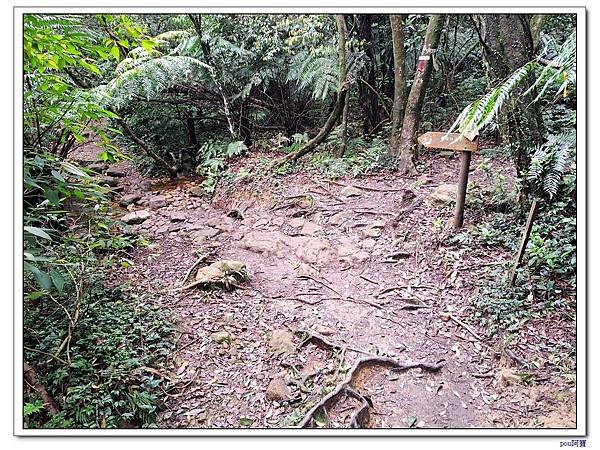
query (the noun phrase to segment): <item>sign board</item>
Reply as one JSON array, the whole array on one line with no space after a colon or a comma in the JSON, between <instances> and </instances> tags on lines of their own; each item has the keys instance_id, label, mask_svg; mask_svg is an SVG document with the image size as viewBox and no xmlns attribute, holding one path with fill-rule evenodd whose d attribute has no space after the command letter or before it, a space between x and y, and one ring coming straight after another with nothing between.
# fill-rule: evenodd
<instances>
[{"instance_id":1,"label":"sign board","mask_svg":"<svg viewBox=\"0 0 600 450\"><path fill-rule=\"evenodd\" d=\"M418 137L418 142L427 148L432 148L459 151L473 151L477 150L478 144L476 139L472 141L463 136L458 133L432 132L427 132Z\"/></svg>"}]
</instances>

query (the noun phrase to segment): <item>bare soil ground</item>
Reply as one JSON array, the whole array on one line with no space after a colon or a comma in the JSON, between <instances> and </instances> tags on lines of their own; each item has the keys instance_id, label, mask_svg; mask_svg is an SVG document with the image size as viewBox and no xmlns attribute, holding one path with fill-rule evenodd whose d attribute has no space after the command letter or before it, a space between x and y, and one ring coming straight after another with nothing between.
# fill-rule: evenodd
<instances>
[{"instance_id":1,"label":"bare soil ground","mask_svg":"<svg viewBox=\"0 0 600 450\"><path fill-rule=\"evenodd\" d=\"M127 175L119 179L123 196L137 193L141 197L124 210L115 204L115 215L147 209L151 216L142 223L131 227L130 232L147 235L151 245L131 253L132 266L117 269L110 280L150 294L173 311L178 330L176 349L162 369L164 401L159 420L160 427L284 427L297 425L312 407L342 381L358 358L376 355L392 358L403 364L420 363L442 366L436 372L416 368L400 371L381 364L370 364L354 376L350 386L370 405L361 426L377 428L418 428L575 427L575 395L558 372L537 368L526 384L515 372L523 371L528 361L548 356L544 346L520 345L507 355L494 339L486 338L486 331L469 321L474 288L492 266L512 258L502 247L475 247L467 252L445 244L454 232L446 227L454 212L448 203L432 200L431 194L438 186L456 181L458 158L425 155L424 175L412 179L383 174L332 182L309 172L237 181L220 186L213 200L196 196L199 180L144 180L129 162L112 165ZM202 265L225 258L245 262L251 278L230 291L221 288L175 291L199 254L211 255ZM558 341L575 344L574 321L559 317L525 324L523 343ZM348 427L362 403L347 392L338 396L326 414L319 410L309 426ZM478 168L482 156L474 154L471 178L478 190L492 189L491 182ZM467 205L466 227L485 220L485 209ZM247 168L260 156L254 155L243 160Z\"/></svg>"}]
</instances>

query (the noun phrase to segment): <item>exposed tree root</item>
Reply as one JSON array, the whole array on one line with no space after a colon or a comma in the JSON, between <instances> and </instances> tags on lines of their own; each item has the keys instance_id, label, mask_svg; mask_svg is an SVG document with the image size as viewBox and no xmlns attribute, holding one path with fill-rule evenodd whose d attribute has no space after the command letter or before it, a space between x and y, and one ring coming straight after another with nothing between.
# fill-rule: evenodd
<instances>
[{"instance_id":1,"label":"exposed tree root","mask_svg":"<svg viewBox=\"0 0 600 450\"><path fill-rule=\"evenodd\" d=\"M59 411L53 398L48 394L44 385L37 380L36 375L34 370L28 363L24 362L23 366L24 374L24 378L34 389L38 394L40 398L43 402L45 407L49 414L54 415L58 413Z\"/></svg>"},{"instance_id":2,"label":"exposed tree root","mask_svg":"<svg viewBox=\"0 0 600 450\"><path fill-rule=\"evenodd\" d=\"M395 371L402 371L415 368L420 368L424 370L435 372L440 370L443 365L434 365L422 363L405 364L392 358L380 357L375 357L371 356L357 360L342 382L338 384L334 390L324 397L307 413L298 426L300 428L306 428L313 427L316 414L322 411L326 415L337 402L342 395L347 394L352 396L361 401L361 407L353 413L350 424L350 427L356 428L363 427L367 424L369 416L369 409L370 403L367 398L353 389L352 385L361 369L371 366L376 366L391 367Z\"/></svg>"}]
</instances>

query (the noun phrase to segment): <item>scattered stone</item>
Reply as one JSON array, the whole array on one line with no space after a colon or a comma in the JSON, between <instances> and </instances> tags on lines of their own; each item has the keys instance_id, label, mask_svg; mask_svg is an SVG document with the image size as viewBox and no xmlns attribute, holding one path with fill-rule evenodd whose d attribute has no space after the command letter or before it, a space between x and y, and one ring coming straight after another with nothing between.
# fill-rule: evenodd
<instances>
[{"instance_id":1,"label":"scattered stone","mask_svg":"<svg viewBox=\"0 0 600 450\"><path fill-rule=\"evenodd\" d=\"M95 163L88 166L89 169L99 174L103 172L107 168L107 164L103 163Z\"/></svg>"},{"instance_id":2,"label":"scattered stone","mask_svg":"<svg viewBox=\"0 0 600 450\"><path fill-rule=\"evenodd\" d=\"M165 196L161 195L151 197L147 202L147 205L152 209L158 209L167 206L167 200Z\"/></svg>"},{"instance_id":3,"label":"scattered stone","mask_svg":"<svg viewBox=\"0 0 600 450\"><path fill-rule=\"evenodd\" d=\"M238 278L243 277L246 270L246 265L242 262L234 260L220 260L199 269L194 280L200 284L209 284L222 283L226 285L235 280L230 278L237 276Z\"/></svg>"},{"instance_id":4,"label":"scattered stone","mask_svg":"<svg viewBox=\"0 0 600 450\"><path fill-rule=\"evenodd\" d=\"M295 228L299 228L303 226L305 224L306 220L302 218L298 217L291 219L288 223L290 227Z\"/></svg>"},{"instance_id":5,"label":"scattered stone","mask_svg":"<svg viewBox=\"0 0 600 450\"><path fill-rule=\"evenodd\" d=\"M334 226L338 226L342 224L348 220L346 213L342 212L341 212L332 216L329 220L329 224L333 225Z\"/></svg>"},{"instance_id":6,"label":"scattered stone","mask_svg":"<svg viewBox=\"0 0 600 450\"><path fill-rule=\"evenodd\" d=\"M219 234L219 231L213 228L207 227L206 227L190 233L191 238L200 237L210 238L215 236Z\"/></svg>"},{"instance_id":7,"label":"scattered stone","mask_svg":"<svg viewBox=\"0 0 600 450\"><path fill-rule=\"evenodd\" d=\"M181 222L186 221L187 217L185 213L181 211L174 211L169 214L170 220L172 222Z\"/></svg>"},{"instance_id":8,"label":"scattered stone","mask_svg":"<svg viewBox=\"0 0 600 450\"><path fill-rule=\"evenodd\" d=\"M366 239L361 243L361 246L363 249L370 250L374 248L376 244L376 242L374 239L370 238Z\"/></svg>"},{"instance_id":9,"label":"scattered stone","mask_svg":"<svg viewBox=\"0 0 600 450\"><path fill-rule=\"evenodd\" d=\"M434 189L428 197L434 202L444 204L449 204L454 202L456 197L457 187L455 184L441 184Z\"/></svg>"},{"instance_id":10,"label":"scattered stone","mask_svg":"<svg viewBox=\"0 0 600 450\"><path fill-rule=\"evenodd\" d=\"M324 336L329 336L334 335L335 331L334 329L320 324L316 324L313 328L315 332L316 332Z\"/></svg>"},{"instance_id":11,"label":"scattered stone","mask_svg":"<svg viewBox=\"0 0 600 450\"><path fill-rule=\"evenodd\" d=\"M313 236L317 232L321 231L322 228L313 222L307 221L302 228L300 232L301 235L309 236Z\"/></svg>"},{"instance_id":12,"label":"scattered stone","mask_svg":"<svg viewBox=\"0 0 600 450\"><path fill-rule=\"evenodd\" d=\"M214 333L210 335L211 340L219 344L224 343L231 343L232 337L228 332L224 331L220 331Z\"/></svg>"},{"instance_id":13,"label":"scattered stone","mask_svg":"<svg viewBox=\"0 0 600 450\"><path fill-rule=\"evenodd\" d=\"M356 197L361 195L361 190L353 186L348 186L344 187L340 192L341 195L345 197Z\"/></svg>"},{"instance_id":14,"label":"scattered stone","mask_svg":"<svg viewBox=\"0 0 600 450\"><path fill-rule=\"evenodd\" d=\"M167 233L171 231L169 225L164 225L162 226L157 228L156 230L156 234L163 234Z\"/></svg>"},{"instance_id":15,"label":"scattered stone","mask_svg":"<svg viewBox=\"0 0 600 450\"><path fill-rule=\"evenodd\" d=\"M293 341L293 334L285 330L277 329L273 331L269 343L270 350L275 354L292 354L296 351L296 346Z\"/></svg>"},{"instance_id":16,"label":"scattered stone","mask_svg":"<svg viewBox=\"0 0 600 450\"><path fill-rule=\"evenodd\" d=\"M281 376L277 376L276 378L272 379L267 388L265 396L268 401L277 402L281 402L289 400L291 397L291 392L289 388L286 383L285 378Z\"/></svg>"},{"instance_id":17,"label":"scattered stone","mask_svg":"<svg viewBox=\"0 0 600 450\"><path fill-rule=\"evenodd\" d=\"M385 222L382 220L377 220L372 223L368 225L364 228L362 232L363 236L368 237L374 238L379 237L381 236Z\"/></svg>"},{"instance_id":18,"label":"scattered stone","mask_svg":"<svg viewBox=\"0 0 600 450\"><path fill-rule=\"evenodd\" d=\"M268 225L269 221L269 220L265 218L261 218L255 222L253 226L256 228L264 227L264 226Z\"/></svg>"},{"instance_id":19,"label":"scattered stone","mask_svg":"<svg viewBox=\"0 0 600 450\"><path fill-rule=\"evenodd\" d=\"M296 256L306 263L313 264L315 263L320 264L326 263L331 257L331 249L327 241L317 238L312 238L304 237L296 241L298 244L296 251Z\"/></svg>"},{"instance_id":20,"label":"scattered stone","mask_svg":"<svg viewBox=\"0 0 600 450\"><path fill-rule=\"evenodd\" d=\"M125 187L122 185L116 185L118 186L111 187L111 189L110 190L112 195L114 195L117 193L125 192L124 191Z\"/></svg>"},{"instance_id":21,"label":"scattered stone","mask_svg":"<svg viewBox=\"0 0 600 450\"><path fill-rule=\"evenodd\" d=\"M341 244L337 249L339 260L348 264L361 263L370 260L370 254L362 250L356 245L351 243L346 242Z\"/></svg>"},{"instance_id":22,"label":"scattered stone","mask_svg":"<svg viewBox=\"0 0 600 450\"><path fill-rule=\"evenodd\" d=\"M106 172L107 175L113 177L122 178L120 177L125 177L127 176L126 172L125 172L121 170L109 168Z\"/></svg>"},{"instance_id":23,"label":"scattered stone","mask_svg":"<svg viewBox=\"0 0 600 450\"><path fill-rule=\"evenodd\" d=\"M509 386L514 384L518 384L521 382L521 378L514 372L508 368L501 368L497 374L496 377L497 382L500 387L504 387Z\"/></svg>"},{"instance_id":24,"label":"scattered stone","mask_svg":"<svg viewBox=\"0 0 600 450\"><path fill-rule=\"evenodd\" d=\"M134 211L126 215L121 218L122 221L128 224L139 224L145 221L151 217L151 213L147 210L140 210L138 211Z\"/></svg>"},{"instance_id":25,"label":"scattered stone","mask_svg":"<svg viewBox=\"0 0 600 450\"><path fill-rule=\"evenodd\" d=\"M258 253L276 254L285 246L285 235L278 231L268 232L260 232L254 231L245 235L240 242L240 246L245 249Z\"/></svg>"},{"instance_id":26,"label":"scattered stone","mask_svg":"<svg viewBox=\"0 0 600 450\"><path fill-rule=\"evenodd\" d=\"M272 219L271 223L276 226L282 227L281 226L285 223L285 219L282 217L277 217L273 219Z\"/></svg>"},{"instance_id":27,"label":"scattered stone","mask_svg":"<svg viewBox=\"0 0 600 450\"><path fill-rule=\"evenodd\" d=\"M205 194L205 190L200 186L195 186L189 189L189 191L190 195L193 197L203 197Z\"/></svg>"},{"instance_id":28,"label":"scattered stone","mask_svg":"<svg viewBox=\"0 0 600 450\"><path fill-rule=\"evenodd\" d=\"M119 180L116 178L111 177L107 176L104 176L100 178L100 184L104 184L110 186L110 187L114 187L118 185L119 184Z\"/></svg>"},{"instance_id":29,"label":"scattered stone","mask_svg":"<svg viewBox=\"0 0 600 450\"><path fill-rule=\"evenodd\" d=\"M300 265L299 266L295 268L295 272L298 277L307 276L311 276L313 277L318 275L318 270L305 263L300 263Z\"/></svg>"},{"instance_id":30,"label":"scattered stone","mask_svg":"<svg viewBox=\"0 0 600 450\"><path fill-rule=\"evenodd\" d=\"M119 202L120 206L125 207L126 207L136 202L141 199L141 195L137 194L129 194L122 196Z\"/></svg>"},{"instance_id":31,"label":"scattered stone","mask_svg":"<svg viewBox=\"0 0 600 450\"><path fill-rule=\"evenodd\" d=\"M209 219L206 223L206 225L210 226L217 229L221 231L231 233L234 229L234 223L230 218L226 217L214 217L216 218Z\"/></svg>"}]
</instances>

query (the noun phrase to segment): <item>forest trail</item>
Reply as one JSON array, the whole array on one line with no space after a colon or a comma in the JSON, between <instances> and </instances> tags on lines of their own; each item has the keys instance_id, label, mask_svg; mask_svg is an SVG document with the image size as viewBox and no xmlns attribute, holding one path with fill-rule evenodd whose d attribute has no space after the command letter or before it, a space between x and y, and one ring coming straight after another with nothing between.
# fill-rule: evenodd
<instances>
[{"instance_id":1,"label":"forest trail","mask_svg":"<svg viewBox=\"0 0 600 450\"><path fill-rule=\"evenodd\" d=\"M174 311L178 332L177 346L163 370L164 407L159 416L159 427L286 427L298 424L308 411L341 381L352 364L368 355L386 356L403 363L442 365L436 372L416 368L398 372L379 364L363 368L352 381L352 387L369 405L369 415L362 425L375 428L470 428L572 426L573 412L558 415L556 424L543 415L547 406L544 388L523 386L510 368L520 360L501 358L498 345L483 339L484 330L465 324L475 280L484 276L489 267L511 258L508 253L484 248L466 253L444 244L455 231L444 229L453 212L444 198L444 187L456 179L457 159L431 158L425 175L412 179L383 174L334 182L298 172L274 179L236 182L235 190L219 189L212 202L198 195L200 182L194 179L153 182L145 179L126 161L111 166L123 205L133 202L117 214L142 216L129 232L148 236L152 244L147 248L139 248L131 255L132 265L115 271L113 283L126 283L142 291L159 293L161 303ZM251 278L232 290L175 290L200 253L210 255L205 264L225 258L245 262ZM360 402L346 391L325 415L316 413L312 426L347 427L360 409ZM485 176L474 169L471 180L485 188ZM475 213L467 212L466 224L476 221Z\"/></svg>"}]
</instances>

